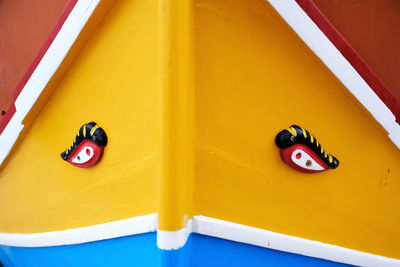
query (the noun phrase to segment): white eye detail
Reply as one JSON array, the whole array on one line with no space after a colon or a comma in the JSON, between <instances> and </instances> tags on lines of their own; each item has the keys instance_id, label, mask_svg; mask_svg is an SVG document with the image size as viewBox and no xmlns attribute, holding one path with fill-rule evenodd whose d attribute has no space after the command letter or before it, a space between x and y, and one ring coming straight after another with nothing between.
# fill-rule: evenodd
<instances>
[{"instance_id":1,"label":"white eye detail","mask_svg":"<svg viewBox=\"0 0 400 267\"><path fill-rule=\"evenodd\" d=\"M292 153L291 157L292 161L297 165L305 169L320 171L321 171L325 169L320 165L305 152L303 150L297 149Z\"/></svg>"},{"instance_id":2,"label":"white eye detail","mask_svg":"<svg viewBox=\"0 0 400 267\"><path fill-rule=\"evenodd\" d=\"M75 163L81 164L85 163L90 160L93 156L94 155L94 151L92 147L88 146L86 146L86 148L85 146L73 160L72 158L72 162Z\"/></svg>"}]
</instances>

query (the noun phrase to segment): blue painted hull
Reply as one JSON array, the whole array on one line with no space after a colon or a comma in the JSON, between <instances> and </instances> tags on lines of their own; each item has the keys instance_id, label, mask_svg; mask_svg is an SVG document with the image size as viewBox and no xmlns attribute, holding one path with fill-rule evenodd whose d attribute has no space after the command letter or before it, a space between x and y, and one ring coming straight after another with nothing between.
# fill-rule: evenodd
<instances>
[{"instance_id":1,"label":"blue painted hull","mask_svg":"<svg viewBox=\"0 0 400 267\"><path fill-rule=\"evenodd\" d=\"M289 253L217 238L196 234L191 234L185 246L178 250L160 250L156 244L156 232L93 242L82 244L50 247L30 248L0 246L0 260L5 267L12 266L38 266L42 267L49 266L97 266L164 266L227 266L231 267L242 266L338 266L346 266L345 264Z\"/></svg>"}]
</instances>

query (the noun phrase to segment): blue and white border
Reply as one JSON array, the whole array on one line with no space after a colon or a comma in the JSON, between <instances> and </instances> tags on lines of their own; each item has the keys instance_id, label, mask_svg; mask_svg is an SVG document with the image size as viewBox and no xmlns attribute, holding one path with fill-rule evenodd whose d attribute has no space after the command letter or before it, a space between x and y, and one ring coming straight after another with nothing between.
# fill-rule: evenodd
<instances>
[{"instance_id":1,"label":"blue and white border","mask_svg":"<svg viewBox=\"0 0 400 267\"><path fill-rule=\"evenodd\" d=\"M245 225L199 215L192 218L187 224L185 228L175 231L169 231L157 230L157 213L91 226L60 231L42 233L26 234L10 234L4 233L0 234L0 245L22 247L43 247L78 244L158 231L157 232L157 244L160 249L167 250L174 250L182 248L185 244L190 234L195 233L267 248L342 263L363 266L383 266L391 267L400 266L400 260L372 254L311 240L287 235Z\"/></svg>"},{"instance_id":2,"label":"blue and white border","mask_svg":"<svg viewBox=\"0 0 400 267\"><path fill-rule=\"evenodd\" d=\"M13 233L0 233L0 245L20 247L39 247L54 246L79 244L133 235L158 231L157 230L157 214L144 215L102 224L65 230L40 233L25 234Z\"/></svg>"},{"instance_id":3,"label":"blue and white border","mask_svg":"<svg viewBox=\"0 0 400 267\"><path fill-rule=\"evenodd\" d=\"M187 224L185 228L174 232L164 231L157 230L157 240L158 246L162 249L176 249L184 246L186 241L183 237L188 237L190 233L195 233L248 244L281 251L343 263L361 266L385 266L389 267L400 266L400 260L358 251L333 245L278 233L262 229L204 216L194 216L192 220Z\"/></svg>"}]
</instances>

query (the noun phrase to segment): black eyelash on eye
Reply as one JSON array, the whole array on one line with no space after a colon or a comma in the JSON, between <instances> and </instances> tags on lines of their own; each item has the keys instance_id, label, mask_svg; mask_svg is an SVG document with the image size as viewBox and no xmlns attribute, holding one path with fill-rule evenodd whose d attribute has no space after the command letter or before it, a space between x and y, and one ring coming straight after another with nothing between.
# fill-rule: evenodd
<instances>
[{"instance_id":1,"label":"black eyelash on eye","mask_svg":"<svg viewBox=\"0 0 400 267\"><path fill-rule=\"evenodd\" d=\"M89 122L91 123L84 124L79 130L70 148L61 153L61 157L65 160L67 161L69 157L79 144L84 140L89 140L96 144L97 145L102 147L106 146L108 139L106 134L105 131L94 122ZM91 132L94 127L96 127L93 133L91 133Z\"/></svg>"},{"instance_id":2,"label":"black eyelash on eye","mask_svg":"<svg viewBox=\"0 0 400 267\"><path fill-rule=\"evenodd\" d=\"M301 144L305 145L314 151L330 168L334 169L338 167L339 163L338 159L331 155L327 154L318 141L312 134L303 128L297 125L291 125L289 128L282 131L277 135L276 139L276 143L279 148L283 149L296 144ZM292 142L288 142L289 138Z\"/></svg>"}]
</instances>

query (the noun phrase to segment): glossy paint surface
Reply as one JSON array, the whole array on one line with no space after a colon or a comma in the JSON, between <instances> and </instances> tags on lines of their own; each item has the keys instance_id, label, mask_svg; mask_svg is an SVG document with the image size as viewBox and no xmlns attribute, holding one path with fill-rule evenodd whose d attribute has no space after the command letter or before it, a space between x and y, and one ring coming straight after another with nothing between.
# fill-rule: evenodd
<instances>
[{"instance_id":1,"label":"glossy paint surface","mask_svg":"<svg viewBox=\"0 0 400 267\"><path fill-rule=\"evenodd\" d=\"M57 266L61 267L84 266L159 266L159 250L156 245L156 233L147 233L138 235L74 245L49 247L31 248L0 246L0 260L5 267L17 266L22 267L35 267L44 267Z\"/></svg>"},{"instance_id":2,"label":"glossy paint surface","mask_svg":"<svg viewBox=\"0 0 400 267\"><path fill-rule=\"evenodd\" d=\"M76 245L36 248L24 248L0 246L0 261L7 267L12 266L29 267L40 266L57 266L61 267L84 266L161 266L167 267L202 266L255 266L327 266L350 266L344 264L273 250L217 238L196 234L190 236L186 245L178 250L167 251L158 249L156 245L156 233L143 234Z\"/></svg>"},{"instance_id":3,"label":"glossy paint surface","mask_svg":"<svg viewBox=\"0 0 400 267\"><path fill-rule=\"evenodd\" d=\"M59 16L69 1L67 0L42 0L38 1L22 0L17 1L9 0L2 0L0 4L0 34L1 38L0 47L0 111L7 111L10 104L14 100L13 95L18 83L22 79L24 74L40 49L43 43L46 39L55 25Z\"/></svg>"},{"instance_id":4,"label":"glossy paint surface","mask_svg":"<svg viewBox=\"0 0 400 267\"><path fill-rule=\"evenodd\" d=\"M199 214L282 233L399 259L400 230L400 213L397 208L400 197L400 152L388 139L385 132L286 24L266 1L257 0L241 1L199 0L194 3L182 0L177 2L117 1L70 69L0 173L0 231L8 233L28 233L54 231L98 224L155 212L159 213L159 230L175 231L183 227L188 218ZM295 121L314 133L326 149L342 160L338 170L309 175L295 171L284 164L274 143L275 134ZM107 133L109 141L101 162L89 170L74 168L59 159L59 152L69 145L71 134L88 119L98 121Z\"/></svg>"},{"instance_id":5,"label":"glossy paint surface","mask_svg":"<svg viewBox=\"0 0 400 267\"><path fill-rule=\"evenodd\" d=\"M400 200L400 152L387 137L385 133L333 75L305 45L274 10L264 1L255 0L230 2L201 0L196 5L196 136L196 164L194 196L194 213L327 243L385 256L400 258L400 232L398 226L400 219L397 204ZM308 175L294 170L286 165L279 156L279 150L274 143L275 134L292 123L297 123L312 132L327 151L340 159L340 166L335 170Z\"/></svg>"},{"instance_id":6,"label":"glossy paint surface","mask_svg":"<svg viewBox=\"0 0 400 267\"><path fill-rule=\"evenodd\" d=\"M226 240L197 234L192 234L189 240L188 246L191 246L190 250L191 256L189 263L186 266L242 266L298 266L324 266L328 267L351 266L346 264L342 264L330 261L294 254L279 251ZM186 246L182 249L185 250Z\"/></svg>"},{"instance_id":7,"label":"glossy paint surface","mask_svg":"<svg viewBox=\"0 0 400 267\"><path fill-rule=\"evenodd\" d=\"M192 213L194 168L195 112L195 95L194 59L194 34L193 29L194 3L190 0L179 0L175 1L161 0L159 4L159 12L160 20L159 27L160 35L158 52L160 56L159 67L159 80L161 103L161 155L162 159L159 183L159 230L176 231L185 226Z\"/></svg>"},{"instance_id":8,"label":"glossy paint surface","mask_svg":"<svg viewBox=\"0 0 400 267\"><path fill-rule=\"evenodd\" d=\"M11 156L0 173L0 232L17 233L32 233L53 231L93 225L156 212L157 200L157 183L160 161L159 151L160 141L160 96L157 85L157 53L155 53L157 45L157 4L152 2L143 2L121 1L111 8L107 16L80 54L38 116L19 147ZM107 133L109 139L100 164L88 169L77 168L60 159L60 152L71 145L71 139L79 128L89 120L96 120Z\"/></svg>"},{"instance_id":9,"label":"glossy paint surface","mask_svg":"<svg viewBox=\"0 0 400 267\"><path fill-rule=\"evenodd\" d=\"M369 0L360 1L354 0L335 0L331 1L317 0L312 0L329 20L339 31L352 46L395 94L400 99L400 79L398 72L400 65L400 54L399 50L400 42L400 29L397 24L400 19L400 2L395 0L383 0L379 1Z\"/></svg>"}]
</instances>

